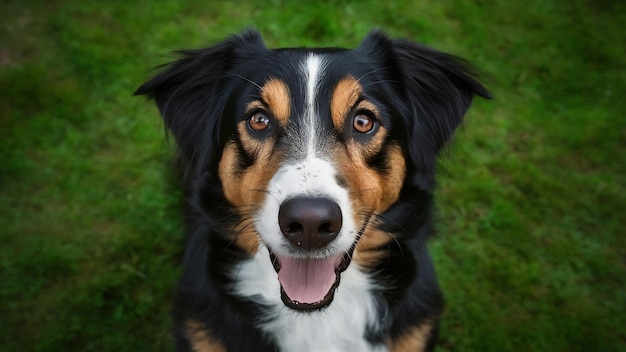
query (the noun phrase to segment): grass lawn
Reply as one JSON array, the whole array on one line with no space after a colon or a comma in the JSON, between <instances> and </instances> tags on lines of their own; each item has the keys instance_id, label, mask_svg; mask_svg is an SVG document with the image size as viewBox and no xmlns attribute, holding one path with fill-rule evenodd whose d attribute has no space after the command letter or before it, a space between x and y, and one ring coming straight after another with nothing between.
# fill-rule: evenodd
<instances>
[{"instance_id":1,"label":"grass lawn","mask_svg":"<svg viewBox=\"0 0 626 352\"><path fill-rule=\"evenodd\" d=\"M497 99L476 102L440 168L438 235L429 242L447 301L439 346L440 351L626 351L626 39L626 1L432 1L247 1L240 4L212 1L5 1L0 5L0 173L0 345L1 351L171 351L169 301L178 277L183 245L180 200L167 164L174 152L166 140L155 106L131 94L151 73L150 68L169 60L171 50L207 46L246 27L258 27L269 46L356 46L372 26L382 28L394 36L409 38L470 59L487 74L486 83Z\"/></svg>"}]
</instances>

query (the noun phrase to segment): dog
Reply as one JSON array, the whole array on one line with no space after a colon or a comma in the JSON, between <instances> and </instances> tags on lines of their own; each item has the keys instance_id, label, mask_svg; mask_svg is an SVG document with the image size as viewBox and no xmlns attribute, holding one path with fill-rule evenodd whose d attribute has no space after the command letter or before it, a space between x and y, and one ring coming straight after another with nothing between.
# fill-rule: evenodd
<instances>
[{"instance_id":1,"label":"dog","mask_svg":"<svg viewBox=\"0 0 626 352\"><path fill-rule=\"evenodd\" d=\"M492 98L478 79L478 71L466 61L407 40L393 39L374 29L355 49L327 48L267 49L259 33L250 29L211 47L179 52L180 57L137 89L135 95L146 95L155 101L166 126L176 141L183 171L181 183L185 191L187 241L182 275L173 304L174 337L179 351L418 351L434 349L443 300L425 242L431 232L436 161L476 96Z\"/></svg>"}]
</instances>

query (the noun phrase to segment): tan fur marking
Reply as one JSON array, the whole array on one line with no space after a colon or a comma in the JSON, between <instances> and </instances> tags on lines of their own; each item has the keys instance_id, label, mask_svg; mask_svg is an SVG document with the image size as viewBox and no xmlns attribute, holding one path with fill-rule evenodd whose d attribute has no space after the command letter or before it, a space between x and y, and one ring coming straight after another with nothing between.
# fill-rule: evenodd
<instances>
[{"instance_id":1,"label":"tan fur marking","mask_svg":"<svg viewBox=\"0 0 626 352\"><path fill-rule=\"evenodd\" d=\"M185 332L190 343L191 347L194 352L226 352L225 347L219 342L213 339L210 335L207 328L201 323L195 320L188 320L185 324L186 331Z\"/></svg>"},{"instance_id":2,"label":"tan fur marking","mask_svg":"<svg viewBox=\"0 0 626 352\"><path fill-rule=\"evenodd\" d=\"M334 154L342 176L347 182L350 195L354 208L354 219L357 224L361 224L365 221L364 216L368 214L373 214L373 218L386 210L397 200L404 181L406 166L400 146L393 144L388 146L386 171L384 175L368 166L366 160L370 155L379 151L385 139L386 130L380 126L376 136L365 146L355 142L348 142L344 151L338 151ZM353 260L360 265L370 267L375 265L387 254L383 246L394 238L391 235L375 228L374 224L370 224L365 231L357 244Z\"/></svg>"},{"instance_id":3,"label":"tan fur marking","mask_svg":"<svg viewBox=\"0 0 626 352\"><path fill-rule=\"evenodd\" d=\"M370 152L377 152L381 146L374 146L360 147L354 142L349 142L347 146L349 160L345 160L348 164L339 163L345 171L345 176L350 186L351 198L364 209L368 209L377 213L382 213L398 198L400 190L404 181L405 171L405 161L399 146L395 145L389 146L387 167L388 169L387 174L381 174L367 166L366 160ZM384 137L380 136L381 144Z\"/></svg>"},{"instance_id":4,"label":"tan fur marking","mask_svg":"<svg viewBox=\"0 0 626 352\"><path fill-rule=\"evenodd\" d=\"M236 225L231 231L230 235L232 235L236 244L241 248L251 254L255 253L258 248L258 244L259 240L257 235L248 231L252 225L249 223L251 222L246 215L246 211L252 211L252 206L246 206L246 201L237 190L241 185L238 184L239 177L233 177L233 167L236 162L237 154L236 147L234 142L230 142L224 149L219 165L219 174L226 197L233 205L240 206L239 213L243 219L242 223Z\"/></svg>"},{"instance_id":5,"label":"tan fur marking","mask_svg":"<svg viewBox=\"0 0 626 352\"><path fill-rule=\"evenodd\" d=\"M377 229L367 229L358 242L353 257L353 261L363 267L374 267L377 265L388 256L388 249L383 246L393 240L393 235Z\"/></svg>"},{"instance_id":6,"label":"tan fur marking","mask_svg":"<svg viewBox=\"0 0 626 352\"><path fill-rule=\"evenodd\" d=\"M250 137L248 132L248 128L246 127L247 121L242 121L237 127L241 142L244 148L257 159L264 157L269 158L269 155L273 146L273 140L263 141Z\"/></svg>"},{"instance_id":7,"label":"tan fur marking","mask_svg":"<svg viewBox=\"0 0 626 352\"><path fill-rule=\"evenodd\" d=\"M251 254L257 253L259 247L260 241L252 220L250 217L245 217L244 220L233 229L232 234L235 238L234 241L237 245L240 248Z\"/></svg>"},{"instance_id":8,"label":"tan fur marking","mask_svg":"<svg viewBox=\"0 0 626 352\"><path fill-rule=\"evenodd\" d=\"M275 78L269 79L261 89L260 95L263 100L268 106L274 116L282 127L286 127L289 119L291 103L289 89L285 83Z\"/></svg>"},{"instance_id":9,"label":"tan fur marking","mask_svg":"<svg viewBox=\"0 0 626 352\"><path fill-rule=\"evenodd\" d=\"M381 191L377 193L378 200L377 207L374 208L375 214L381 214L391 206L397 200L404 181L405 171L405 161L399 146L393 144L390 148L388 156L388 166L389 170L386 176L379 175L379 184L383 185ZM384 245L393 240L393 235L377 229L376 230L375 223L371 223L365 231L357 244L353 260L362 266L368 267L372 267L376 265L388 255Z\"/></svg>"},{"instance_id":10,"label":"tan fur marking","mask_svg":"<svg viewBox=\"0 0 626 352\"><path fill-rule=\"evenodd\" d=\"M398 198L405 179L406 169L406 162L400 146L396 145L389 146L389 149L387 162L388 174L383 177L386 190L390 192L384 194L382 205L385 210L395 202L396 202Z\"/></svg>"},{"instance_id":11,"label":"tan fur marking","mask_svg":"<svg viewBox=\"0 0 626 352\"><path fill-rule=\"evenodd\" d=\"M255 110L263 110L267 108L262 102L258 101L251 101L246 107L245 112L247 115L252 113Z\"/></svg>"},{"instance_id":12,"label":"tan fur marking","mask_svg":"<svg viewBox=\"0 0 626 352\"><path fill-rule=\"evenodd\" d=\"M355 252L352 259L361 266L364 267L373 267L377 265L388 255L387 249L383 246L392 240L392 235L377 229L371 229L366 230L357 244Z\"/></svg>"},{"instance_id":13,"label":"tan fur marking","mask_svg":"<svg viewBox=\"0 0 626 352\"><path fill-rule=\"evenodd\" d=\"M233 228L231 232L235 243L241 248L253 255L259 248L259 238L251 218L253 211L257 210L266 195L265 191L272 176L279 167L280 155L272 155L273 140L258 140L249 136L246 125L247 121L241 121L237 127L243 148L255 158L255 163L241 173L236 168L238 155L236 143L232 141L225 146L218 168L218 172L226 199L236 207L243 221Z\"/></svg>"},{"instance_id":14,"label":"tan fur marking","mask_svg":"<svg viewBox=\"0 0 626 352\"><path fill-rule=\"evenodd\" d=\"M363 101L360 101L356 108L356 110L362 110L360 109L367 110L368 110L372 112L376 115L378 116L379 114L378 108L372 102L365 100L361 100Z\"/></svg>"},{"instance_id":15,"label":"tan fur marking","mask_svg":"<svg viewBox=\"0 0 626 352\"><path fill-rule=\"evenodd\" d=\"M408 331L395 340L388 339L387 344L389 351L394 352L417 351L423 351L426 347L433 329L433 322L429 320L418 326L410 328Z\"/></svg>"},{"instance_id":16,"label":"tan fur marking","mask_svg":"<svg viewBox=\"0 0 626 352\"><path fill-rule=\"evenodd\" d=\"M343 130L344 126L344 121L347 114L357 102L362 92L362 88L359 82L354 77L349 76L339 81L335 87L331 100L331 115L334 125L337 130Z\"/></svg>"}]
</instances>

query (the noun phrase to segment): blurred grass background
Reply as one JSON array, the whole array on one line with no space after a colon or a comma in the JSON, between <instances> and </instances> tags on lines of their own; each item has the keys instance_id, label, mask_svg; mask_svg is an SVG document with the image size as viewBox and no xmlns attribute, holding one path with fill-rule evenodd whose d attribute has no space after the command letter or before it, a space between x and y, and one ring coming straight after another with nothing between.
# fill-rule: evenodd
<instances>
[{"instance_id":1,"label":"blurred grass background","mask_svg":"<svg viewBox=\"0 0 626 352\"><path fill-rule=\"evenodd\" d=\"M6 1L0 5L3 20L0 26L0 326L0 351L170 351L169 301L178 276L183 245L179 193L167 168L172 153L154 106L130 95L152 73L151 68L170 59L171 50L207 46L249 26L261 30L268 46L356 46L372 26L468 58L488 74L486 82L497 100L476 101L440 171L438 235L429 242L447 300L439 347L443 351L626 351L626 102L626 1L402 1L246 1L237 3L210 1Z\"/></svg>"}]
</instances>

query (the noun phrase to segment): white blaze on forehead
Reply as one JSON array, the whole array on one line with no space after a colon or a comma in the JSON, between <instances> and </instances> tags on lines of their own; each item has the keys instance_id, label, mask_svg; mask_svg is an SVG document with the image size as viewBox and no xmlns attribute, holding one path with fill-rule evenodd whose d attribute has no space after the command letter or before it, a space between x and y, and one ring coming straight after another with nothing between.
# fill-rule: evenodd
<instances>
[{"instance_id":1,"label":"white blaze on forehead","mask_svg":"<svg viewBox=\"0 0 626 352\"><path fill-rule=\"evenodd\" d=\"M324 71L326 66L326 62L321 56L311 53L306 58L302 66L307 89L305 100L306 104L305 111L305 125L307 142L306 143L307 147L306 148L307 156L314 156L316 152L316 145L315 141L316 135L316 127L318 123L318 113L316 110L317 97L319 82L324 75Z\"/></svg>"}]
</instances>

